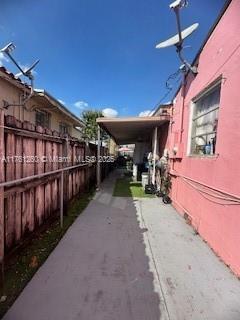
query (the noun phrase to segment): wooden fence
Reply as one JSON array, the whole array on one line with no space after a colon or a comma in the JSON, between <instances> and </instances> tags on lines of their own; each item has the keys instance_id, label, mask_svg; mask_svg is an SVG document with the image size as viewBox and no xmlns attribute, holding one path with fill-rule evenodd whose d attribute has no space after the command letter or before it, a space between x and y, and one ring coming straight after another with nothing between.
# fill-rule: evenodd
<instances>
[{"instance_id":1,"label":"wooden fence","mask_svg":"<svg viewBox=\"0 0 240 320\"><path fill-rule=\"evenodd\" d=\"M0 183L5 182L12 181L31 176L38 175L60 169L74 166L82 163L81 167L74 168L64 171L63 182L64 207L66 208L68 201L78 194L88 189L96 184L96 163L91 164L83 163L86 157L97 156L97 149L95 145L88 145L76 139L66 136L62 136L57 132L34 125L28 122L22 122L11 116L4 116L4 110L0 109ZM58 212L60 208L60 175L59 171L52 174L35 178L30 181L18 183L5 187L0 187L0 263L3 259L5 254L9 252L19 242ZM102 168L102 180L109 171L108 167L105 163ZM107 148L102 148L101 153L107 155Z\"/></svg>"}]
</instances>

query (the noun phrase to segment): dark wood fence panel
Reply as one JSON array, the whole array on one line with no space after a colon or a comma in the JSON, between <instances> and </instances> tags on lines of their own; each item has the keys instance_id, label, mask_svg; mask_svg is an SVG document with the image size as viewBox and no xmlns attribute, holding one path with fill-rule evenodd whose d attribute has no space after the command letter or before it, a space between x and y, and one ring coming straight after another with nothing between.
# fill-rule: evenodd
<instances>
[{"instance_id":1,"label":"dark wood fence panel","mask_svg":"<svg viewBox=\"0 0 240 320\"><path fill-rule=\"evenodd\" d=\"M5 200L5 242L7 247L9 247L13 244L14 240L15 230L15 194L10 194ZM6 144L5 155L6 153L6 158L10 160L6 163L5 173L6 171L6 181L10 181L15 179L15 165L13 157L15 156L15 136L13 133L9 133L5 138Z\"/></svg>"},{"instance_id":2,"label":"dark wood fence panel","mask_svg":"<svg viewBox=\"0 0 240 320\"><path fill-rule=\"evenodd\" d=\"M0 182L13 181L22 178L37 175L72 166L77 165L86 160L86 155L93 157L97 157L97 149L96 145L92 144L87 145L83 142L68 136L62 136L58 133L32 124L26 121L22 122L11 116L4 117L4 110L0 109L0 157L7 160L0 162ZM21 240L59 212L60 208L60 173L53 173L46 177L35 178L30 181L15 185L10 187L0 188L0 262L3 260L4 252L8 252ZM83 192L96 184L96 162L86 166L68 170L64 172L64 192L65 212L67 202L80 193ZM103 176L105 177L107 168L107 164L102 164ZM102 154L107 154L106 148L102 148Z\"/></svg>"},{"instance_id":3,"label":"dark wood fence panel","mask_svg":"<svg viewBox=\"0 0 240 320\"><path fill-rule=\"evenodd\" d=\"M0 186L0 257L1 271L3 271L3 267L4 249L4 242L5 234L4 229L5 231L4 214L4 188ZM0 161L0 183L4 182L5 180L4 162L3 160L5 156L5 150L4 129L4 112L1 108L0 111ZM1 276L0 283L3 279L2 278L3 272L1 272Z\"/></svg>"},{"instance_id":4,"label":"dark wood fence panel","mask_svg":"<svg viewBox=\"0 0 240 320\"><path fill-rule=\"evenodd\" d=\"M35 218L36 226L40 226L43 223L44 219L44 206L45 192L45 188L43 184L38 184L40 185L36 186L35 193ZM40 159L44 156L45 152L45 144L44 140L38 139L36 141L36 156L39 160ZM38 174L44 173L44 163L43 161L39 161L36 167L35 173ZM39 133L43 133L43 129L41 127L37 127L37 129L36 129Z\"/></svg>"},{"instance_id":5,"label":"dark wood fence panel","mask_svg":"<svg viewBox=\"0 0 240 320\"><path fill-rule=\"evenodd\" d=\"M22 193L20 192L16 192L15 195L15 239L17 243L21 238L22 232L22 218L21 220L22 214ZM15 148L16 157L21 157L23 153L23 141L22 143L23 138L21 136L15 135L15 144L16 150ZM15 179L19 179L23 177L23 167L21 163L22 162L16 162L15 165Z\"/></svg>"}]
</instances>

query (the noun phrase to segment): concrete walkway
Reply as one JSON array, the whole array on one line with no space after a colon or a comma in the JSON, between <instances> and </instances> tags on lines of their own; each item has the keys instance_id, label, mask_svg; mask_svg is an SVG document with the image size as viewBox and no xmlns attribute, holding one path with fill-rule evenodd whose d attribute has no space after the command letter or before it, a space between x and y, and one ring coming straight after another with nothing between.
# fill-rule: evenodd
<instances>
[{"instance_id":1,"label":"concrete walkway","mask_svg":"<svg viewBox=\"0 0 240 320\"><path fill-rule=\"evenodd\" d=\"M158 320L240 320L240 282L193 231L176 212L171 206L162 204L160 199L137 199L112 197L112 189L115 179L113 174L103 185L102 191L98 193L85 210L72 226L56 248L28 285L3 319L8 320Z\"/></svg>"}]
</instances>

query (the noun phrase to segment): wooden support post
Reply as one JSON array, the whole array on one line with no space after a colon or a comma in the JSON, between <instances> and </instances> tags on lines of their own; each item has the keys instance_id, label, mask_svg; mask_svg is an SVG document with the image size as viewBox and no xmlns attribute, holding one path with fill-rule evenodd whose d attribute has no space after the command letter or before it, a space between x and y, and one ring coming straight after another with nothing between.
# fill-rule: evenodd
<instances>
[{"instance_id":1,"label":"wooden support post","mask_svg":"<svg viewBox=\"0 0 240 320\"><path fill-rule=\"evenodd\" d=\"M155 185L155 181L156 165L156 161L157 145L157 139L158 131L158 127L155 127L154 131L153 144L153 163L152 180L152 184Z\"/></svg>"},{"instance_id":2,"label":"wooden support post","mask_svg":"<svg viewBox=\"0 0 240 320\"><path fill-rule=\"evenodd\" d=\"M1 287L3 285L4 277L4 233L5 235L4 226L4 187L1 187L0 190L0 269L1 267L0 274L0 283ZM0 108L0 182L4 182L5 178L4 171L5 173L4 166L4 162L3 160L5 155L4 136L4 110Z\"/></svg>"},{"instance_id":3,"label":"wooden support post","mask_svg":"<svg viewBox=\"0 0 240 320\"><path fill-rule=\"evenodd\" d=\"M101 165L100 161L101 149L101 143L100 128L98 124L97 139L98 137L97 152L97 189L100 189L101 179Z\"/></svg>"}]
</instances>

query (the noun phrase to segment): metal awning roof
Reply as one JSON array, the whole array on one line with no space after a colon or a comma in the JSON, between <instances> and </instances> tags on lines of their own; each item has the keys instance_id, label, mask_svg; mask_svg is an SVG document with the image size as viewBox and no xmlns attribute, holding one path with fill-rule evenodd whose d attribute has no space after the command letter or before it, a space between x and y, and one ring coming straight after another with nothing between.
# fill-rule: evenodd
<instances>
[{"instance_id":1,"label":"metal awning roof","mask_svg":"<svg viewBox=\"0 0 240 320\"><path fill-rule=\"evenodd\" d=\"M138 141L149 141L152 135L153 129L162 125L170 120L170 115L159 115L161 116L149 117L151 116L145 117L139 117L117 118L106 118L102 117L97 119L97 122L101 128L102 128L115 140L117 144L126 144L135 143Z\"/></svg>"}]
</instances>

